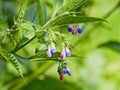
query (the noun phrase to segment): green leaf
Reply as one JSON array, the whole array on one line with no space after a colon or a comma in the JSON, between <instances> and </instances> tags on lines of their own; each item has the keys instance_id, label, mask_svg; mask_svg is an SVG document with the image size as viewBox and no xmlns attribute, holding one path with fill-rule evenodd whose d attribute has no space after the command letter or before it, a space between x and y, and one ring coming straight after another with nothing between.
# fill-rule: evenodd
<instances>
[{"instance_id":1,"label":"green leaf","mask_svg":"<svg viewBox=\"0 0 120 90\"><path fill-rule=\"evenodd\" d=\"M63 0L54 0L54 4L53 8L54 6L54 11L52 16L53 18L56 14L58 10L59 10L63 3Z\"/></svg>"},{"instance_id":2,"label":"green leaf","mask_svg":"<svg viewBox=\"0 0 120 90\"><path fill-rule=\"evenodd\" d=\"M62 7L60 9L57 13L57 14L61 14L67 11L69 12L72 11L76 10L78 8L83 5L86 1L87 0L72 0L68 3L67 3Z\"/></svg>"},{"instance_id":3,"label":"green leaf","mask_svg":"<svg viewBox=\"0 0 120 90\"><path fill-rule=\"evenodd\" d=\"M111 42L105 43L98 46L99 48L102 47L108 47L120 53L120 42L112 41Z\"/></svg>"},{"instance_id":4,"label":"green leaf","mask_svg":"<svg viewBox=\"0 0 120 90\"><path fill-rule=\"evenodd\" d=\"M35 24L38 24L38 15L37 10L36 3L33 3L33 4L29 6L29 7L26 11L24 17L24 19L30 21Z\"/></svg>"},{"instance_id":5,"label":"green leaf","mask_svg":"<svg viewBox=\"0 0 120 90\"><path fill-rule=\"evenodd\" d=\"M16 57L11 53L7 52L1 45L0 47L0 53L6 60L7 61L11 63L18 72L21 77L23 77L23 75L19 65L19 62L18 62Z\"/></svg>"},{"instance_id":6,"label":"green leaf","mask_svg":"<svg viewBox=\"0 0 120 90\"><path fill-rule=\"evenodd\" d=\"M37 4L37 8L39 20L39 24L42 25L44 24L44 14L42 9L41 2L40 1L42 0L36 0Z\"/></svg>"},{"instance_id":7,"label":"green leaf","mask_svg":"<svg viewBox=\"0 0 120 90\"><path fill-rule=\"evenodd\" d=\"M24 0L24 1L20 8L18 15L18 20L20 23L23 18L24 18L25 12L26 11L29 0Z\"/></svg>"},{"instance_id":8,"label":"green leaf","mask_svg":"<svg viewBox=\"0 0 120 90\"><path fill-rule=\"evenodd\" d=\"M47 14L46 13L46 9L44 5L40 3L39 5L37 1L37 5L36 3L34 3L31 5L29 7L26 11L24 17L24 19L29 21L37 25L39 24L42 25L44 24L44 14ZM42 8L44 11L44 12L43 14ZM40 8L37 8L38 7Z\"/></svg>"},{"instance_id":9,"label":"green leaf","mask_svg":"<svg viewBox=\"0 0 120 90\"><path fill-rule=\"evenodd\" d=\"M50 27L55 26L61 26L71 24L85 23L91 22L102 21L106 21L104 19L92 17L80 16L68 16L64 15L66 16L59 16L52 20L48 26L52 26Z\"/></svg>"}]
</instances>

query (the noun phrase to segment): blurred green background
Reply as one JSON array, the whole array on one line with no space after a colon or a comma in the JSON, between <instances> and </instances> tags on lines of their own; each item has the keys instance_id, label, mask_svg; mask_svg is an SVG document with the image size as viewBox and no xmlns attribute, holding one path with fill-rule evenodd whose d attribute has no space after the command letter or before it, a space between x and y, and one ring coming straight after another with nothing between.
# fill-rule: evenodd
<instances>
[{"instance_id":1,"label":"blurred green background","mask_svg":"<svg viewBox=\"0 0 120 90\"><path fill-rule=\"evenodd\" d=\"M62 27L61 30L57 29L62 33L65 33L70 41L71 42L72 42L73 47L71 52L74 54L81 56L81 59L80 57L72 58L68 58L67 62L69 66L72 71L72 76L68 77L70 76L65 75L65 79L62 81L59 80L59 77L57 71L57 67L58 63L56 62L51 61L43 62L35 61L37 62L30 62L23 60L20 59L21 66L24 73L24 77L23 79L19 77L16 70L8 63L1 59L0 62L0 90L57 90L110 90L120 90L120 22L120 0L88 0L88 2L84 8L83 9L87 16L90 16L102 18L106 19L109 23L93 23L85 24L84 30L83 34L78 35L74 36L69 33L66 31L66 27ZM4 1L4 7L8 14L8 23L12 24L13 16L17 16L18 11L20 6L23 2L25 0L1 0L0 3ZM17 53L22 55L26 57L31 55L34 54L34 49L36 40L35 40L18 52ZM43 0L43 2L46 7L47 16L46 21L50 18L53 12L53 1L55 0ZM28 4L33 4L34 0L28 0L31 2Z\"/></svg>"}]
</instances>

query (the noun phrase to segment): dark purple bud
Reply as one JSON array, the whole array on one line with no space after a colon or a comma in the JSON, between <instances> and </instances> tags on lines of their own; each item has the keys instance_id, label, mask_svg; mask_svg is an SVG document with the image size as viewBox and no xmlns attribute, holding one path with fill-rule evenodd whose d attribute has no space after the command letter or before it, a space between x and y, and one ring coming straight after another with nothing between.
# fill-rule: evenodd
<instances>
[{"instance_id":1,"label":"dark purple bud","mask_svg":"<svg viewBox=\"0 0 120 90\"><path fill-rule=\"evenodd\" d=\"M83 31L81 26L78 26L77 31L78 29L78 33L82 33L82 31Z\"/></svg>"},{"instance_id":2,"label":"dark purple bud","mask_svg":"<svg viewBox=\"0 0 120 90\"><path fill-rule=\"evenodd\" d=\"M76 28L73 28L72 33L74 35L78 34L77 33L77 32Z\"/></svg>"},{"instance_id":3,"label":"dark purple bud","mask_svg":"<svg viewBox=\"0 0 120 90\"><path fill-rule=\"evenodd\" d=\"M48 47L48 51L47 49L46 54L48 57L52 57L51 49L49 45Z\"/></svg>"},{"instance_id":4,"label":"dark purple bud","mask_svg":"<svg viewBox=\"0 0 120 90\"><path fill-rule=\"evenodd\" d=\"M68 25L68 31L71 32L72 32L73 28L72 25Z\"/></svg>"},{"instance_id":5,"label":"dark purple bud","mask_svg":"<svg viewBox=\"0 0 120 90\"><path fill-rule=\"evenodd\" d=\"M51 52L52 54L56 53L56 48L53 42L51 45Z\"/></svg>"},{"instance_id":6,"label":"dark purple bud","mask_svg":"<svg viewBox=\"0 0 120 90\"><path fill-rule=\"evenodd\" d=\"M64 73L60 74L60 80L63 80L64 78L64 74L62 74Z\"/></svg>"},{"instance_id":7,"label":"dark purple bud","mask_svg":"<svg viewBox=\"0 0 120 90\"><path fill-rule=\"evenodd\" d=\"M67 57L71 55L71 53L68 47L65 48L66 54Z\"/></svg>"}]
</instances>

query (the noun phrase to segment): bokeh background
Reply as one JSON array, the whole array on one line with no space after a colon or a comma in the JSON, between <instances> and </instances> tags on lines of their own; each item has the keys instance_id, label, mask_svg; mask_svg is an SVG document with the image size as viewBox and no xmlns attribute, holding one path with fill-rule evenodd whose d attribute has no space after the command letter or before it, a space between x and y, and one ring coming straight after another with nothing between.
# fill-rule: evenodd
<instances>
[{"instance_id":1,"label":"bokeh background","mask_svg":"<svg viewBox=\"0 0 120 90\"><path fill-rule=\"evenodd\" d=\"M104 22L96 23L91 23L83 24L83 33L78 35L74 36L67 32L67 31L66 27L62 27L61 29L56 29L60 32L65 34L72 43L72 53L80 56L81 57L72 58L68 58L67 62L69 66L72 71L72 76L69 76L65 75L65 79L62 81L59 80L59 77L57 72L57 68L58 62L49 61L45 62L35 61L37 62L31 62L20 59L19 60L21 64L22 69L24 73L24 79L20 78L17 72L10 64L5 62L5 60L0 59L0 90L57 90L110 90L120 90L120 0L88 0L88 2L82 9L88 17L89 16L103 18L108 21L108 23ZM12 17L17 17L18 11L24 0L1 0L0 3L4 3L3 5L5 9L8 16L8 18L7 16L9 26L13 25ZM34 49L36 40L35 40L30 43L30 44L26 46L21 50L17 52L17 53L22 55L26 57L30 55L34 54ZM48 21L52 15L53 11L53 4L54 0L42 0L42 1L46 7L45 11L46 13L46 21ZM35 2L33 1L35 0L28 0L30 1L29 5L30 5ZM79 13L79 8L78 11Z\"/></svg>"}]
</instances>

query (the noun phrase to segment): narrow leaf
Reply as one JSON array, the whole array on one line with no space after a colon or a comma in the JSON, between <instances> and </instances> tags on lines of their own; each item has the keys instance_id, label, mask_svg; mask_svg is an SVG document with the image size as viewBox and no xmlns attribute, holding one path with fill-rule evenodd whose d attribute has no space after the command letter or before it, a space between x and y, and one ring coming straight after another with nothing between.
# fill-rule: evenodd
<instances>
[{"instance_id":1,"label":"narrow leaf","mask_svg":"<svg viewBox=\"0 0 120 90\"><path fill-rule=\"evenodd\" d=\"M71 24L84 23L92 22L101 21L106 21L104 19L92 17L80 16L60 16L51 21L51 23L47 26L55 26L66 25Z\"/></svg>"},{"instance_id":2,"label":"narrow leaf","mask_svg":"<svg viewBox=\"0 0 120 90\"><path fill-rule=\"evenodd\" d=\"M37 4L38 15L39 19L39 24L42 25L44 24L44 14L42 9L41 2L40 1L42 0L36 0Z\"/></svg>"}]
</instances>

